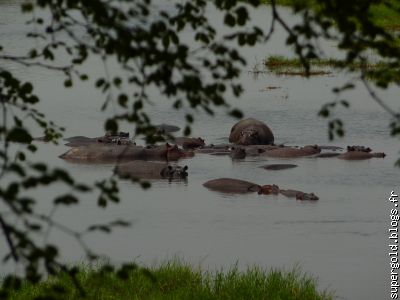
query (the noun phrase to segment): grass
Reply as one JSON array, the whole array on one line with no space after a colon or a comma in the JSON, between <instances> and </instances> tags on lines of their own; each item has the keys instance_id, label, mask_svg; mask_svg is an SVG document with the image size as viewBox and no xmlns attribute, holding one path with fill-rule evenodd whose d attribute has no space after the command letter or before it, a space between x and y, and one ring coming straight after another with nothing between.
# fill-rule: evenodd
<instances>
[{"instance_id":1,"label":"grass","mask_svg":"<svg viewBox=\"0 0 400 300\"><path fill-rule=\"evenodd\" d=\"M385 1L394 7L394 9L388 6L383 4L377 4L372 6L370 11L372 18L376 24L385 28L398 31L400 30L400 15L399 11L400 5L398 0L389 0ZM275 0L276 4L283 6L288 6L293 7L295 3L301 2L307 4L307 7L311 8L312 10L317 11L318 9L318 4L313 0ZM270 0L263 0L262 2L266 3L266 4L270 3Z\"/></svg>"},{"instance_id":2,"label":"grass","mask_svg":"<svg viewBox=\"0 0 400 300\"><path fill-rule=\"evenodd\" d=\"M106 299L110 300L135 299L256 299L283 300L306 300L333 299L333 295L325 291L319 292L317 288L317 281L309 275L303 273L297 268L289 272L277 270L264 270L254 266L241 273L235 266L227 271L205 272L178 261L172 261L150 269L136 268L128 272L124 280L120 279L115 272L101 272L95 269L83 268L78 275L79 282L85 289L87 293L87 299ZM56 299L83 299L68 276L63 274L36 285L24 283L19 291L12 293L10 299L33 299L41 295L51 295ZM64 291L64 293L54 291Z\"/></svg>"},{"instance_id":3,"label":"grass","mask_svg":"<svg viewBox=\"0 0 400 300\"><path fill-rule=\"evenodd\" d=\"M310 64L310 75L323 75L332 74L331 69L341 69L345 67L350 71L354 71L359 70L362 68L368 71L381 69L389 66L387 63L381 62L364 64L360 63L355 63L344 65L343 61L336 59L330 58L328 59L313 59L309 60ZM282 56L273 55L267 58L264 63L268 70L268 71L272 72L277 75L298 75L305 76L306 74L305 70L299 58L289 58Z\"/></svg>"}]
</instances>

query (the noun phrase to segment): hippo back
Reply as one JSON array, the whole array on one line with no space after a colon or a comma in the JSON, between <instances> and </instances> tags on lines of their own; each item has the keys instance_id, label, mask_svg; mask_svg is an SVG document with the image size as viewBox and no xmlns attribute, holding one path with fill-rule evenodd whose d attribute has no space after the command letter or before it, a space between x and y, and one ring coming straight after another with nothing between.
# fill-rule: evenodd
<instances>
[{"instance_id":1,"label":"hippo back","mask_svg":"<svg viewBox=\"0 0 400 300\"><path fill-rule=\"evenodd\" d=\"M237 123L232 127L231 132L229 138L229 142L230 142L242 145L259 145L274 144L274 136L272 132L268 126L264 123L256 119L248 118L249 119L242 120Z\"/></svg>"},{"instance_id":2,"label":"hippo back","mask_svg":"<svg viewBox=\"0 0 400 300\"><path fill-rule=\"evenodd\" d=\"M258 185L254 183L242 180L235 179L231 178L218 178L220 179L215 179L208 181L202 185L209 189L225 193L246 193L257 192L262 188Z\"/></svg>"},{"instance_id":3,"label":"hippo back","mask_svg":"<svg viewBox=\"0 0 400 300\"><path fill-rule=\"evenodd\" d=\"M284 147L266 151L266 152L262 153L262 155L273 157L290 158L296 157L311 156L317 154L321 152L321 149L316 145L314 146L306 146L302 148Z\"/></svg>"},{"instance_id":4,"label":"hippo back","mask_svg":"<svg viewBox=\"0 0 400 300\"><path fill-rule=\"evenodd\" d=\"M118 165L115 169L115 173L121 177L125 178L146 179L163 179L161 178L170 179L179 179L187 177L187 166L183 167L177 166L172 166L165 163L159 162L152 162L146 161L137 160Z\"/></svg>"}]
</instances>

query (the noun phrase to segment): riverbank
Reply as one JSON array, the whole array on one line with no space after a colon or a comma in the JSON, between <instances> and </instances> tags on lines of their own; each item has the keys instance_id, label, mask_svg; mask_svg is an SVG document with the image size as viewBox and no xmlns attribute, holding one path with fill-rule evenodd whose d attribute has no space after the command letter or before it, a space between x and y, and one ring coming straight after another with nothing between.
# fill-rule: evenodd
<instances>
[{"instance_id":1,"label":"riverbank","mask_svg":"<svg viewBox=\"0 0 400 300\"><path fill-rule=\"evenodd\" d=\"M351 72L362 70L365 70L367 78L373 79L376 72L383 69L391 67L389 63L382 62L370 63L364 63L356 62L349 64L347 64L341 60L332 58L326 59L309 59L310 68L308 76L323 75L328 75L337 70L341 70L345 68ZM296 75L301 76L307 76L307 74L302 63L299 58L289 58L277 55L271 55L266 58L263 63L268 71L278 76L282 75L285 76L292 76Z\"/></svg>"},{"instance_id":2,"label":"riverbank","mask_svg":"<svg viewBox=\"0 0 400 300\"><path fill-rule=\"evenodd\" d=\"M104 268L91 269L82 267L77 277L79 283L86 291L86 299L204 299L269 299L304 300L309 299L318 300L333 299L333 295L325 291L318 291L316 279L295 269L289 272L277 270L266 270L256 267L252 267L243 272L234 267L227 271L208 272L177 261L171 261L150 269L140 268L136 266L123 272L111 271ZM71 279L65 274L50 279L43 283L35 285L25 283L19 291L12 294L10 299L32 299L41 295L52 296L56 299L82 299Z\"/></svg>"},{"instance_id":3,"label":"riverbank","mask_svg":"<svg viewBox=\"0 0 400 300\"><path fill-rule=\"evenodd\" d=\"M379 4L373 5L371 8L371 16L377 25L381 26L387 29L391 30L400 31L400 19L399 8L400 4L396 0L391 0L385 2L391 5ZM298 0L276 0L275 2L277 5L293 7L296 2L298 3ZM318 11L318 4L313 0L303 0L302 3L306 3L308 7L315 11ZM262 2L266 4L270 3L270 0L263 0Z\"/></svg>"}]
</instances>

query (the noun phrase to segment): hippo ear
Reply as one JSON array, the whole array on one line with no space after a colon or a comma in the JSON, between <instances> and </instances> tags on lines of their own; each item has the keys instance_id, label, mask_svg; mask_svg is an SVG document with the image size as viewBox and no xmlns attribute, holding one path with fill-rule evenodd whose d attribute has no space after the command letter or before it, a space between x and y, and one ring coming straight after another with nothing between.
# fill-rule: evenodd
<instances>
[{"instance_id":1,"label":"hippo ear","mask_svg":"<svg viewBox=\"0 0 400 300\"><path fill-rule=\"evenodd\" d=\"M187 171L188 170L188 166L186 166L188 165L184 166L183 171Z\"/></svg>"},{"instance_id":2,"label":"hippo ear","mask_svg":"<svg viewBox=\"0 0 400 300\"><path fill-rule=\"evenodd\" d=\"M173 168L171 167L173 166L168 165L167 167L170 172Z\"/></svg>"}]
</instances>

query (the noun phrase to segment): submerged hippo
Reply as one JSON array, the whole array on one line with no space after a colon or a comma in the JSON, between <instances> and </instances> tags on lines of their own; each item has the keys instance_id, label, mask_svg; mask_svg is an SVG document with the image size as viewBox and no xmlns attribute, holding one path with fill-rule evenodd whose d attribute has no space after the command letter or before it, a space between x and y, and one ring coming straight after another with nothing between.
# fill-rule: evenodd
<instances>
[{"instance_id":1,"label":"submerged hippo","mask_svg":"<svg viewBox=\"0 0 400 300\"><path fill-rule=\"evenodd\" d=\"M287 197L293 197L297 199L298 200L306 200L315 201L320 199L313 193L306 193L296 190L288 189L286 190L280 190L280 194L281 194Z\"/></svg>"},{"instance_id":2,"label":"submerged hippo","mask_svg":"<svg viewBox=\"0 0 400 300\"><path fill-rule=\"evenodd\" d=\"M252 118L248 118L240 121L233 126L229 138L229 142L241 145L259 145L274 144L274 136L272 132L268 126L264 123L258 120Z\"/></svg>"},{"instance_id":3,"label":"submerged hippo","mask_svg":"<svg viewBox=\"0 0 400 300\"><path fill-rule=\"evenodd\" d=\"M224 193L231 193L229 194L238 193L240 194L256 192L259 194L269 195L271 194L273 195L282 194L288 197L294 197L299 200L320 200L315 194L311 193L305 193L300 191L294 190L282 190L276 185L264 185L262 186L251 182L230 178L221 178L217 179L211 180L203 184L208 189Z\"/></svg>"},{"instance_id":4,"label":"submerged hippo","mask_svg":"<svg viewBox=\"0 0 400 300\"><path fill-rule=\"evenodd\" d=\"M175 132L179 131L180 129L179 127L172 125L166 124L162 123L164 124L155 125L156 133L159 134L163 134Z\"/></svg>"},{"instance_id":5,"label":"submerged hippo","mask_svg":"<svg viewBox=\"0 0 400 300\"><path fill-rule=\"evenodd\" d=\"M383 158L387 155L384 153L372 153L361 151L349 151L347 152L342 154L338 156L339 159L348 160L360 160L369 159L374 157L379 158Z\"/></svg>"},{"instance_id":6,"label":"submerged hippo","mask_svg":"<svg viewBox=\"0 0 400 300\"><path fill-rule=\"evenodd\" d=\"M320 147L316 145L311 146L311 145L300 148L286 147L285 147L268 150L261 154L263 155L271 157L290 158L298 157L311 156L320 153L321 151Z\"/></svg>"},{"instance_id":7,"label":"submerged hippo","mask_svg":"<svg viewBox=\"0 0 400 300\"><path fill-rule=\"evenodd\" d=\"M211 144L209 145L205 145L195 149L195 152L209 154L217 152L230 152L232 145L230 144L219 144L213 145L215 144Z\"/></svg>"},{"instance_id":8,"label":"submerged hippo","mask_svg":"<svg viewBox=\"0 0 400 300\"><path fill-rule=\"evenodd\" d=\"M187 171L188 167L172 166L165 163L159 162L152 162L137 160L118 165L115 169L115 173L119 176L123 178L144 179L179 179L186 178L188 175Z\"/></svg>"},{"instance_id":9,"label":"submerged hippo","mask_svg":"<svg viewBox=\"0 0 400 300\"><path fill-rule=\"evenodd\" d=\"M230 152L230 155L233 160L244 159L246 156L246 150L240 147L233 147Z\"/></svg>"},{"instance_id":10,"label":"submerged hippo","mask_svg":"<svg viewBox=\"0 0 400 300\"><path fill-rule=\"evenodd\" d=\"M265 192L266 193L270 192L272 189L265 186L264 190L263 187L257 184L250 182L242 180L230 178L220 178L218 179L210 180L202 185L211 190L227 193L249 193L254 192L261 193Z\"/></svg>"},{"instance_id":11,"label":"submerged hippo","mask_svg":"<svg viewBox=\"0 0 400 300\"><path fill-rule=\"evenodd\" d=\"M75 147L84 146L92 144L104 144L127 145L132 145L136 144L129 138L129 133L125 132L121 132L117 133L106 132L104 136L99 137L91 138L84 136L77 136L66 138L63 140L67 141L66 146Z\"/></svg>"},{"instance_id":12,"label":"submerged hippo","mask_svg":"<svg viewBox=\"0 0 400 300\"><path fill-rule=\"evenodd\" d=\"M321 153L316 156L316 157L323 158L327 158L336 157L340 155L340 153L327 152L325 153Z\"/></svg>"},{"instance_id":13,"label":"submerged hippo","mask_svg":"<svg viewBox=\"0 0 400 300\"><path fill-rule=\"evenodd\" d=\"M355 145L353 146L347 146L347 151L349 152L353 151L357 151L369 153L373 150L372 149L368 147Z\"/></svg>"},{"instance_id":14,"label":"submerged hippo","mask_svg":"<svg viewBox=\"0 0 400 300\"><path fill-rule=\"evenodd\" d=\"M267 170L283 170L287 169L296 168L297 166L298 165L290 164L269 164L267 165L262 166L259 168L263 168Z\"/></svg>"},{"instance_id":15,"label":"submerged hippo","mask_svg":"<svg viewBox=\"0 0 400 300\"><path fill-rule=\"evenodd\" d=\"M78 147L74 147L59 157L67 160L71 160L93 162L112 162L120 160L126 161L127 160L159 160L166 161L177 160L184 157L187 157L191 154L178 148L176 145L172 146L168 144L151 148L145 148L140 146L130 145L123 147L116 147L112 145L90 145Z\"/></svg>"},{"instance_id":16,"label":"submerged hippo","mask_svg":"<svg viewBox=\"0 0 400 300\"><path fill-rule=\"evenodd\" d=\"M200 138L180 137L176 137L172 139L174 143L181 146L185 149L194 149L202 147L206 144L205 143L204 139Z\"/></svg>"}]
</instances>

